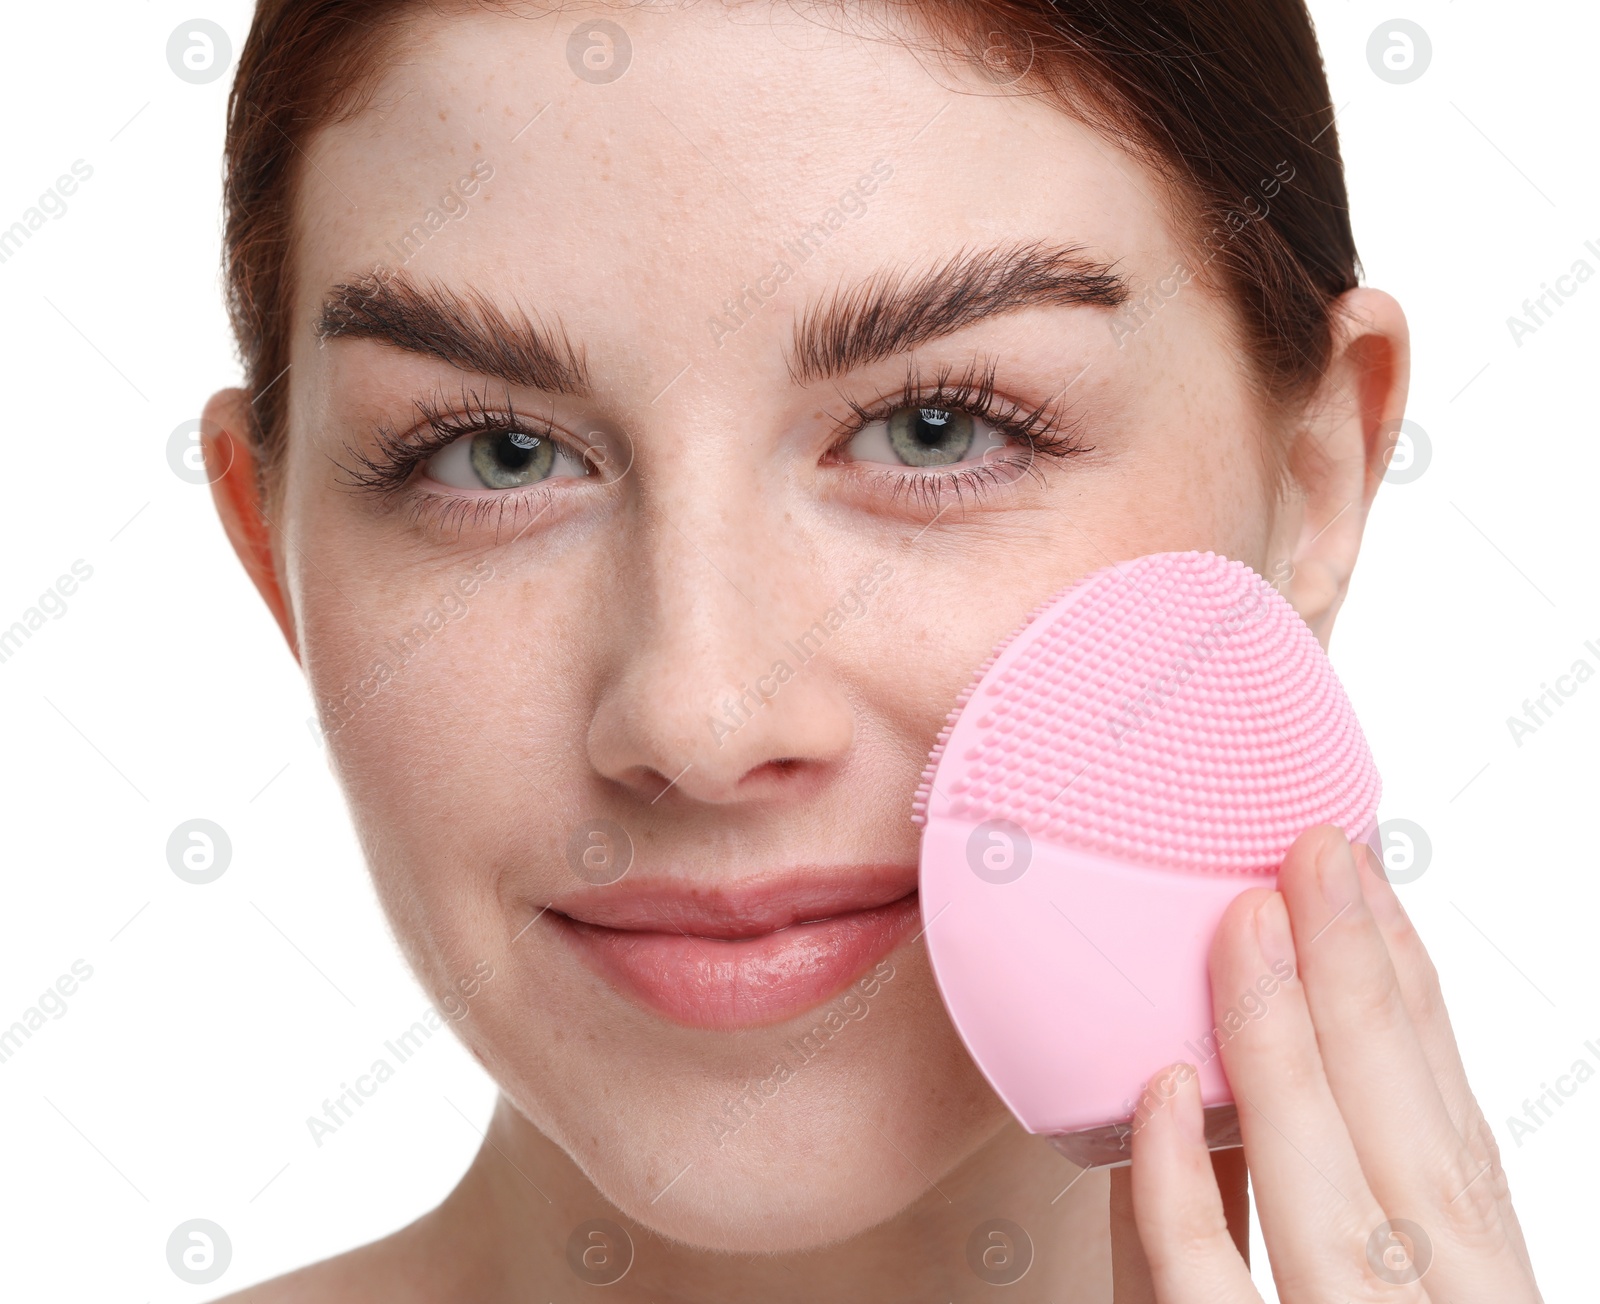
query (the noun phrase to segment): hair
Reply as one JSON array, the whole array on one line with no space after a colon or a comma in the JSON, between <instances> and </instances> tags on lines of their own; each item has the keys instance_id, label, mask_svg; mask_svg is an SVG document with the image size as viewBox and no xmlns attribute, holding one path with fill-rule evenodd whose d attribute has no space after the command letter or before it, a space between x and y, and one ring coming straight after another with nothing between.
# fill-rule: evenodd
<instances>
[{"instance_id":1,"label":"hair","mask_svg":"<svg viewBox=\"0 0 1600 1304\"><path fill-rule=\"evenodd\" d=\"M903 40L930 38L935 51L974 65L1006 93L1039 95L1114 140L1161 179L1202 279L1234 308L1236 336L1259 395L1278 413L1290 412L1314 390L1329 362L1335 299L1356 285L1359 269L1327 80L1305 0L884 0ZM285 449L289 358L294 320L295 201L307 145L317 131L364 109L418 8L440 9L437 0L259 0L229 97L224 198L226 302L251 402L248 439L256 450L263 494L269 501ZM455 0L450 8L516 9L515 0Z\"/></svg>"}]
</instances>

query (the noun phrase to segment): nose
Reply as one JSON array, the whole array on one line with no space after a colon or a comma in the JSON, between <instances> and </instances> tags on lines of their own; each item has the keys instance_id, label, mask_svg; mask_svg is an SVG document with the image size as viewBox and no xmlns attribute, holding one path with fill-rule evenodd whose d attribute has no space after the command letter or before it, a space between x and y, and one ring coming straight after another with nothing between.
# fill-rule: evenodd
<instances>
[{"instance_id":1,"label":"nose","mask_svg":"<svg viewBox=\"0 0 1600 1304\"><path fill-rule=\"evenodd\" d=\"M647 801L733 803L812 790L837 769L853 743L854 716L827 629L817 619L827 606L815 566L759 512L711 511L701 507L675 509L671 520L662 509L647 510L630 548L629 578L621 581L627 618L614 624L614 655L589 728L587 746L592 769Z\"/></svg>"}]
</instances>

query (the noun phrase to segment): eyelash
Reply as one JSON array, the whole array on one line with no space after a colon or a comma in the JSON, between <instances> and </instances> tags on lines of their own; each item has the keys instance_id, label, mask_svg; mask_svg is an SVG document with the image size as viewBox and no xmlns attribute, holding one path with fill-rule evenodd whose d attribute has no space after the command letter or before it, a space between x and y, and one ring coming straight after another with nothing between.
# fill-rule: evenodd
<instances>
[{"instance_id":1,"label":"eyelash","mask_svg":"<svg viewBox=\"0 0 1600 1304\"><path fill-rule=\"evenodd\" d=\"M508 390L504 407L491 409L481 395L463 388L462 397L463 416L448 412L429 398L415 400L415 407L421 423L409 434L400 434L386 421L375 426L376 452L370 453L347 444L347 451L355 465L339 464L349 486L363 491L389 495L405 487L419 465L463 436L485 433L516 432L556 442L547 422L533 425L514 414ZM563 450L575 451L563 443Z\"/></svg>"},{"instance_id":2,"label":"eyelash","mask_svg":"<svg viewBox=\"0 0 1600 1304\"><path fill-rule=\"evenodd\" d=\"M376 450L370 453L351 445L345 446L351 463L338 463L346 486L359 492L373 494L391 504L401 497L422 464L463 436L517 432L553 443L570 456L593 465L580 449L556 437L550 423L520 417L515 413L508 388L502 407L491 407L482 395L463 386L459 416L427 397L413 403L420 423L408 434L383 421L374 427ZM430 517L459 536L462 529L492 523L497 533L533 505L535 518L550 505L552 490L537 486L526 490L474 498L424 493L412 495L408 504L413 524Z\"/></svg>"},{"instance_id":3,"label":"eyelash","mask_svg":"<svg viewBox=\"0 0 1600 1304\"><path fill-rule=\"evenodd\" d=\"M1082 419L1068 419L1055 405L1054 398L1030 409L995 395L996 363L992 360L975 360L952 382L952 367L941 367L929 385L912 361L908 366L902 392L867 406L845 399L854 416L829 451L832 456L868 425L907 408L928 408L965 413L985 422L1000 434L1023 445L1027 462L1019 470L1038 477L1037 456L1061 462L1094 449L1081 441ZM877 482L887 478L892 496L914 495L922 506L938 509L946 493L953 493L959 503L966 492L978 501L1007 469L1019 469L1017 463L984 463L980 466L942 471L877 469L856 472ZM870 464L850 463L858 468Z\"/></svg>"},{"instance_id":4,"label":"eyelash","mask_svg":"<svg viewBox=\"0 0 1600 1304\"><path fill-rule=\"evenodd\" d=\"M887 420L895 411L918 407L960 412L985 422L1001 435L1022 445L1026 463L1002 462L950 470L889 469L859 470L855 474L880 482L887 479L892 499L913 494L921 505L937 509L947 493L979 499L1009 469L1039 476L1035 458L1063 461L1094 449L1080 441L1081 420L1068 420L1050 400L1030 410L995 394L995 361L975 360L954 380L951 366L942 367L929 383L911 362L901 392L866 406L846 398L853 420L842 422L827 455L831 457L872 422ZM346 446L350 461L337 463L347 487L394 504L411 484L416 472L428 459L464 436L516 432L551 441L569 455L592 465L592 459L555 435L549 423L524 419L515 413L508 388L503 406L491 407L483 396L463 386L459 415L429 397L414 401L419 423L407 434L384 421L374 426L375 451ZM537 488L473 498L423 493L412 495L409 504L414 524L427 515L456 531L493 522L496 532L533 505L535 518L549 506L552 490Z\"/></svg>"}]
</instances>

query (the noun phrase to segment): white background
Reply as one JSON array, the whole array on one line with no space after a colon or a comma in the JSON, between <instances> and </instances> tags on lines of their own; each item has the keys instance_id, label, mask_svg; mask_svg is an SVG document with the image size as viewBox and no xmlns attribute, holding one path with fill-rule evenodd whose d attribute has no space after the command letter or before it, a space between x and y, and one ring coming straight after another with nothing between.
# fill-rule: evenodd
<instances>
[{"instance_id":1,"label":"white background","mask_svg":"<svg viewBox=\"0 0 1600 1304\"><path fill-rule=\"evenodd\" d=\"M8 1025L79 958L94 968L67 1006L0 1068L6 1151L0 1185L0 1296L23 1301L203 1300L389 1232L438 1201L470 1162L493 1087L456 1041L438 1035L341 1131L316 1148L305 1124L428 1005L390 940L309 720L313 708L278 633L224 541L206 491L169 470L167 440L216 387L239 380L220 296L220 162L227 81L188 85L166 63L168 34L198 14L243 40L248 4L7 5L3 21L5 165L0 171L0 228L19 218L79 158L94 168L66 208L0 268L7 425L0 628L17 618L78 558L94 568L67 607L0 668L6 844L0 943L0 1026ZM1593 402L1600 277L1518 347L1506 319L1600 242L1592 71L1600 28L1594 6L1407 1L1434 44L1430 68L1410 85L1386 84L1367 65L1367 37L1395 11L1371 0L1319 0L1313 5L1330 71L1366 280L1399 296L1415 333L1411 417L1430 435L1433 459L1420 479L1383 489L1332 651L1385 775L1384 816L1415 820L1432 836L1433 862L1402 892L1437 962L1474 1087L1498 1135L1544 1290L1551 1300L1593 1297L1600 1080L1586 1084L1535 1135L1514 1140L1506 1120L1581 1057L1600 1068L1600 1003L1594 969L1600 898L1589 814L1596 790L1600 679L1584 685L1554 720L1516 746L1505 720L1581 656L1600 670L1600 599L1593 573L1600 459ZM166 1266L168 1233L196 1216L223 1225L234 1244L231 1268L215 1286L185 1286ZM164 847L174 826L198 815L226 827L234 858L221 880L196 888L169 871Z\"/></svg>"}]
</instances>

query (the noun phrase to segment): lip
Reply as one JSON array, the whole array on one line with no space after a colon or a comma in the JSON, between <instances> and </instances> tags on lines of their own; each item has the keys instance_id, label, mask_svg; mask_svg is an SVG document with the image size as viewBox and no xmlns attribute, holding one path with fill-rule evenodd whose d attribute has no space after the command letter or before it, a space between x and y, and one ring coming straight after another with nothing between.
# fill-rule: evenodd
<instances>
[{"instance_id":1,"label":"lip","mask_svg":"<svg viewBox=\"0 0 1600 1304\"><path fill-rule=\"evenodd\" d=\"M828 1000L912 933L920 915L916 866L870 865L793 870L735 885L693 886L665 880L577 890L550 903L554 928L588 966L616 990L671 1020L702 1029L727 1030L781 1022Z\"/></svg>"}]
</instances>

